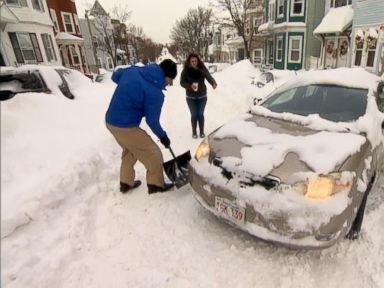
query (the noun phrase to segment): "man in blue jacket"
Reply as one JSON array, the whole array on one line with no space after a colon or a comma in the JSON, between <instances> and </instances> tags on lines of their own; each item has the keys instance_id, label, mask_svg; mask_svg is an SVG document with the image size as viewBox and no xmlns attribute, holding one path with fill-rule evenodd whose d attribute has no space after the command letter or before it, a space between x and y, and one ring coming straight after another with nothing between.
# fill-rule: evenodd
<instances>
[{"instance_id":1,"label":"man in blue jacket","mask_svg":"<svg viewBox=\"0 0 384 288\"><path fill-rule=\"evenodd\" d=\"M166 133L162 128L159 120L164 99L163 91L167 84L172 86L173 80L177 74L177 70L176 63L169 59L167 59L158 64L151 64L143 67L133 66L115 71L112 75L112 79L117 85L106 114L106 126L123 150L122 153L122 160L120 172L120 192L125 193L141 185L141 180L135 180L135 173L134 166L138 159L145 167L147 171L146 178L149 194L160 192L164 192L172 188L173 184L164 182L163 165L163 160L161 151L157 145L147 133L139 127L142 119L145 118L148 125L161 142L166 148L170 148L170 141Z\"/></svg>"}]
</instances>

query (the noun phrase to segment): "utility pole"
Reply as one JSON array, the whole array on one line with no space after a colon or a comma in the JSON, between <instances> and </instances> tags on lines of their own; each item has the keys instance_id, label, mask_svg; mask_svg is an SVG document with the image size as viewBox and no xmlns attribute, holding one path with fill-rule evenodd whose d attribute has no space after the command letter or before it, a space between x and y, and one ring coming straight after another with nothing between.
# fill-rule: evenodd
<instances>
[{"instance_id":1,"label":"utility pole","mask_svg":"<svg viewBox=\"0 0 384 288\"><path fill-rule=\"evenodd\" d=\"M96 56L96 50L95 46L93 42L93 38L92 31L88 15L89 11L90 10L85 10L85 17L87 20L88 28L90 33L91 41L92 50L93 52L94 62L98 71L97 73L99 73L99 62L97 57Z\"/></svg>"}]
</instances>

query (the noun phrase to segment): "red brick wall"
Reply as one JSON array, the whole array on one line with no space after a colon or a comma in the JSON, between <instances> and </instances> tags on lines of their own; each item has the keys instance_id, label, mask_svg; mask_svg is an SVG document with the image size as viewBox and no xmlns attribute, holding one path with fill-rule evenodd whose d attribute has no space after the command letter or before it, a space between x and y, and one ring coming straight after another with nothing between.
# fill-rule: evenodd
<instances>
[{"instance_id":1,"label":"red brick wall","mask_svg":"<svg viewBox=\"0 0 384 288\"><path fill-rule=\"evenodd\" d=\"M72 15L73 21L75 32L76 30L75 36L81 37L81 35L77 30L74 17L74 14L77 14L76 6L75 3L70 0L46 0L49 9L53 9L56 11L56 15L58 22L59 27L61 32L65 32L65 30L61 12L65 12L73 14Z\"/></svg>"}]
</instances>

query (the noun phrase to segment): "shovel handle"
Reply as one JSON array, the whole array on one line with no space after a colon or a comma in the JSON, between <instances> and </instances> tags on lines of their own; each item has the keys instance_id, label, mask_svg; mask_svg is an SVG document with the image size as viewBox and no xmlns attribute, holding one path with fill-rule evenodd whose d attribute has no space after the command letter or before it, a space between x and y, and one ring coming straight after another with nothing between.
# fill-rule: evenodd
<instances>
[{"instance_id":1,"label":"shovel handle","mask_svg":"<svg viewBox=\"0 0 384 288\"><path fill-rule=\"evenodd\" d=\"M171 154L174 160L175 158L176 160L176 157L171 147L167 148L169 149Z\"/></svg>"}]
</instances>

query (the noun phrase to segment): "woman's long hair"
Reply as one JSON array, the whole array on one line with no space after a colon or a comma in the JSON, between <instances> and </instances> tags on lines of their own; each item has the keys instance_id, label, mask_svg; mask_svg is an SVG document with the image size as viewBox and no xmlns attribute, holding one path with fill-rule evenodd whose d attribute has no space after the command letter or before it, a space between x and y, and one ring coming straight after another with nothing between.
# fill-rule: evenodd
<instances>
[{"instance_id":1,"label":"woman's long hair","mask_svg":"<svg viewBox=\"0 0 384 288\"><path fill-rule=\"evenodd\" d=\"M198 62L197 67L201 69L204 69L205 67L204 63L203 63L198 54L194 53L190 53L187 58L184 64L184 68L188 68L191 67L190 62L191 58L197 58Z\"/></svg>"}]
</instances>

